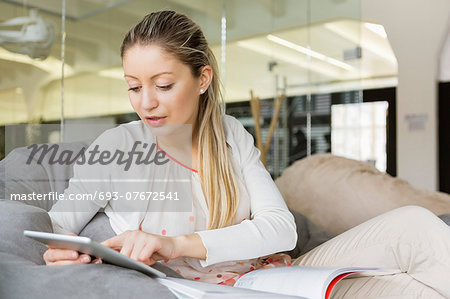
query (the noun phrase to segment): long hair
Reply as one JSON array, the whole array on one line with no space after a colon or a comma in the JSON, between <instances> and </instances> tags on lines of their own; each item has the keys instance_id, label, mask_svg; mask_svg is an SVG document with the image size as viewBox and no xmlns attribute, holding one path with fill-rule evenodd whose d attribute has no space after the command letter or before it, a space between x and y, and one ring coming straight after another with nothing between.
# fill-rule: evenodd
<instances>
[{"instance_id":1,"label":"long hair","mask_svg":"<svg viewBox=\"0 0 450 299\"><path fill-rule=\"evenodd\" d=\"M199 172L202 187L209 210L209 218L208 229L220 228L233 224L239 200L239 190L235 173L231 162L232 158L227 145L222 121L224 114L224 103L220 87L217 62L199 26L186 16L172 11L159 11L147 15L125 35L121 48L121 55L122 59L128 49L137 44L142 45L158 45L168 53L173 55L190 68L193 76L198 78L201 74L201 68L206 65L211 66L213 73L212 81L206 92L200 95L198 117L192 129L198 133L198 150Z\"/></svg>"}]
</instances>

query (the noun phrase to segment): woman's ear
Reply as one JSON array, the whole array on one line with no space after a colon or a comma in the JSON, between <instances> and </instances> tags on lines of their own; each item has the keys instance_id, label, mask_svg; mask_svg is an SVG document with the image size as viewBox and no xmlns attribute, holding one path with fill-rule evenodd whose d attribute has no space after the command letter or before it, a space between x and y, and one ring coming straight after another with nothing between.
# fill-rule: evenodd
<instances>
[{"instance_id":1,"label":"woman's ear","mask_svg":"<svg viewBox=\"0 0 450 299\"><path fill-rule=\"evenodd\" d=\"M203 66L201 71L200 78L200 88L199 92L202 94L206 91L211 83L213 76L213 72L211 66L207 65L205 66Z\"/></svg>"}]
</instances>

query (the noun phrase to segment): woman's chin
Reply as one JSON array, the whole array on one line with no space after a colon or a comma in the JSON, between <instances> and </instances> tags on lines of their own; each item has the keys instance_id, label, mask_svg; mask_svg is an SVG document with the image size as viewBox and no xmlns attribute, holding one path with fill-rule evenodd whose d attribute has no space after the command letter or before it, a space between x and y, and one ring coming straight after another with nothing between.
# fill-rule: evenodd
<instances>
[{"instance_id":1,"label":"woman's chin","mask_svg":"<svg viewBox=\"0 0 450 299\"><path fill-rule=\"evenodd\" d=\"M146 123L153 135L158 136L168 136L170 135L177 136L183 139L188 136L192 136L192 125L190 124L165 124L157 126L153 126Z\"/></svg>"}]
</instances>

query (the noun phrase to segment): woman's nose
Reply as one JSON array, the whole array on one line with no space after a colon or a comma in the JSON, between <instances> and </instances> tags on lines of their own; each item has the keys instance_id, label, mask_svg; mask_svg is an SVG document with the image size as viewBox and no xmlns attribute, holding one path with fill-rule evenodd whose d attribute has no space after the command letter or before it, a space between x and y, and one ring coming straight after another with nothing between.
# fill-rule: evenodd
<instances>
[{"instance_id":1,"label":"woman's nose","mask_svg":"<svg viewBox=\"0 0 450 299\"><path fill-rule=\"evenodd\" d=\"M142 95L143 97L141 103L142 109L147 110L151 110L157 107L158 106L158 102L157 97L151 90L145 89L144 88Z\"/></svg>"}]
</instances>

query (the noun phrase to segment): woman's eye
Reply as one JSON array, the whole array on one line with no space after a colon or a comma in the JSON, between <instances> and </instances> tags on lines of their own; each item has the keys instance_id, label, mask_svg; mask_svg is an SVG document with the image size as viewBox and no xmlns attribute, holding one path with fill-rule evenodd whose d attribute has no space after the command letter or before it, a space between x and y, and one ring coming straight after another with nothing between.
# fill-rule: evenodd
<instances>
[{"instance_id":1,"label":"woman's eye","mask_svg":"<svg viewBox=\"0 0 450 299\"><path fill-rule=\"evenodd\" d=\"M129 91L138 92L140 88L141 87L131 87L127 90Z\"/></svg>"},{"instance_id":2,"label":"woman's eye","mask_svg":"<svg viewBox=\"0 0 450 299\"><path fill-rule=\"evenodd\" d=\"M161 85L156 87L160 89L163 90L170 90L172 88L173 84L168 84L170 85Z\"/></svg>"}]
</instances>

